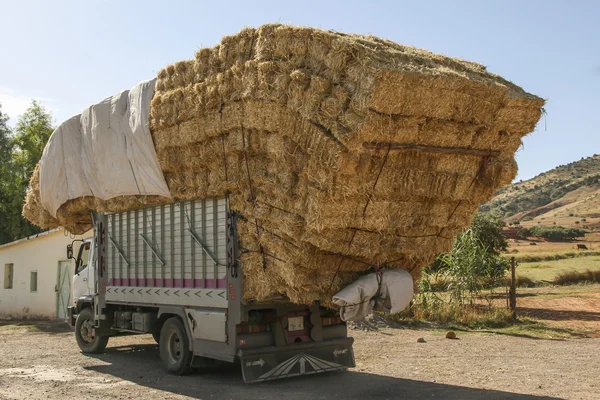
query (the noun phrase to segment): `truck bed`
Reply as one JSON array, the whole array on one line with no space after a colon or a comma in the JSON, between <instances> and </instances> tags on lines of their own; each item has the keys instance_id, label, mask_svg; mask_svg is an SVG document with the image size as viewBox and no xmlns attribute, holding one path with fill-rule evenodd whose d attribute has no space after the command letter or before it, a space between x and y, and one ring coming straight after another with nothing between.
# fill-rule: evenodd
<instances>
[{"instance_id":1,"label":"truck bed","mask_svg":"<svg viewBox=\"0 0 600 400\"><path fill-rule=\"evenodd\" d=\"M224 196L199 200L186 201L111 214L107 214L108 229L107 254L106 268L107 272L106 301L110 303L164 304L227 308L227 281L226 277L227 239L226 231L227 201Z\"/></svg>"}]
</instances>

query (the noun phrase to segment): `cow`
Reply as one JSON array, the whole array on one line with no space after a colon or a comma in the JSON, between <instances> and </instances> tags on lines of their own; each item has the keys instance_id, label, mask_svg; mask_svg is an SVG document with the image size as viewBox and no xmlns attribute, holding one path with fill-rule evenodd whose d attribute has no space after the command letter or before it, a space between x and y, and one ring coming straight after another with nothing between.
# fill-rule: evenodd
<instances>
[{"instance_id":1,"label":"cow","mask_svg":"<svg viewBox=\"0 0 600 400\"><path fill-rule=\"evenodd\" d=\"M588 250L587 246L584 244L577 244L577 250Z\"/></svg>"}]
</instances>

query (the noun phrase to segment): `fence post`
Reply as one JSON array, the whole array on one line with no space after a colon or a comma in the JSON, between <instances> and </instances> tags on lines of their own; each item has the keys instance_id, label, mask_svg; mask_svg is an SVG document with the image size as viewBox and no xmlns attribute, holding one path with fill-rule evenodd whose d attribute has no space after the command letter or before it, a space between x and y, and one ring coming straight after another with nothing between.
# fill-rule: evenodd
<instances>
[{"instance_id":1,"label":"fence post","mask_svg":"<svg viewBox=\"0 0 600 400\"><path fill-rule=\"evenodd\" d=\"M514 255L511 259L511 278L509 295L510 301L510 308L512 315L513 320L517 319L516 318L516 271L515 273L516 267L516 261Z\"/></svg>"}]
</instances>

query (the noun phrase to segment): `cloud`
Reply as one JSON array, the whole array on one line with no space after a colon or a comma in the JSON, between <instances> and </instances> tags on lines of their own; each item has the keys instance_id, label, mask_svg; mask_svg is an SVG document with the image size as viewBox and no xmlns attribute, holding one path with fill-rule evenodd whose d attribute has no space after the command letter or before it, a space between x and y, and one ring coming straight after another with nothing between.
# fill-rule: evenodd
<instances>
[{"instance_id":1,"label":"cloud","mask_svg":"<svg viewBox=\"0 0 600 400\"><path fill-rule=\"evenodd\" d=\"M38 96L31 96L22 94L12 89L0 87L0 101L2 113L7 115L10 117L9 124L14 125L18 119L19 116L23 114L30 105L32 100L37 100L49 111L54 115L56 115L56 108L54 104L55 100L54 99Z\"/></svg>"}]
</instances>

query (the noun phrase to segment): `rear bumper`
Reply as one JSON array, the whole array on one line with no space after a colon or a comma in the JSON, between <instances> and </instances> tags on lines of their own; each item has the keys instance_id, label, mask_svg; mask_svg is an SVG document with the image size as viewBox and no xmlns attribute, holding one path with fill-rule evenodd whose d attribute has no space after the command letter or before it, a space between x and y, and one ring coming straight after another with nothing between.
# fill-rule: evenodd
<instances>
[{"instance_id":1,"label":"rear bumper","mask_svg":"<svg viewBox=\"0 0 600 400\"><path fill-rule=\"evenodd\" d=\"M239 350L238 354L241 362L243 377L246 383L260 382L289 377L313 374L324 372L342 370L355 366L354 356L352 348L353 338L344 338L319 342L297 343L279 347L272 346L254 349Z\"/></svg>"}]
</instances>

